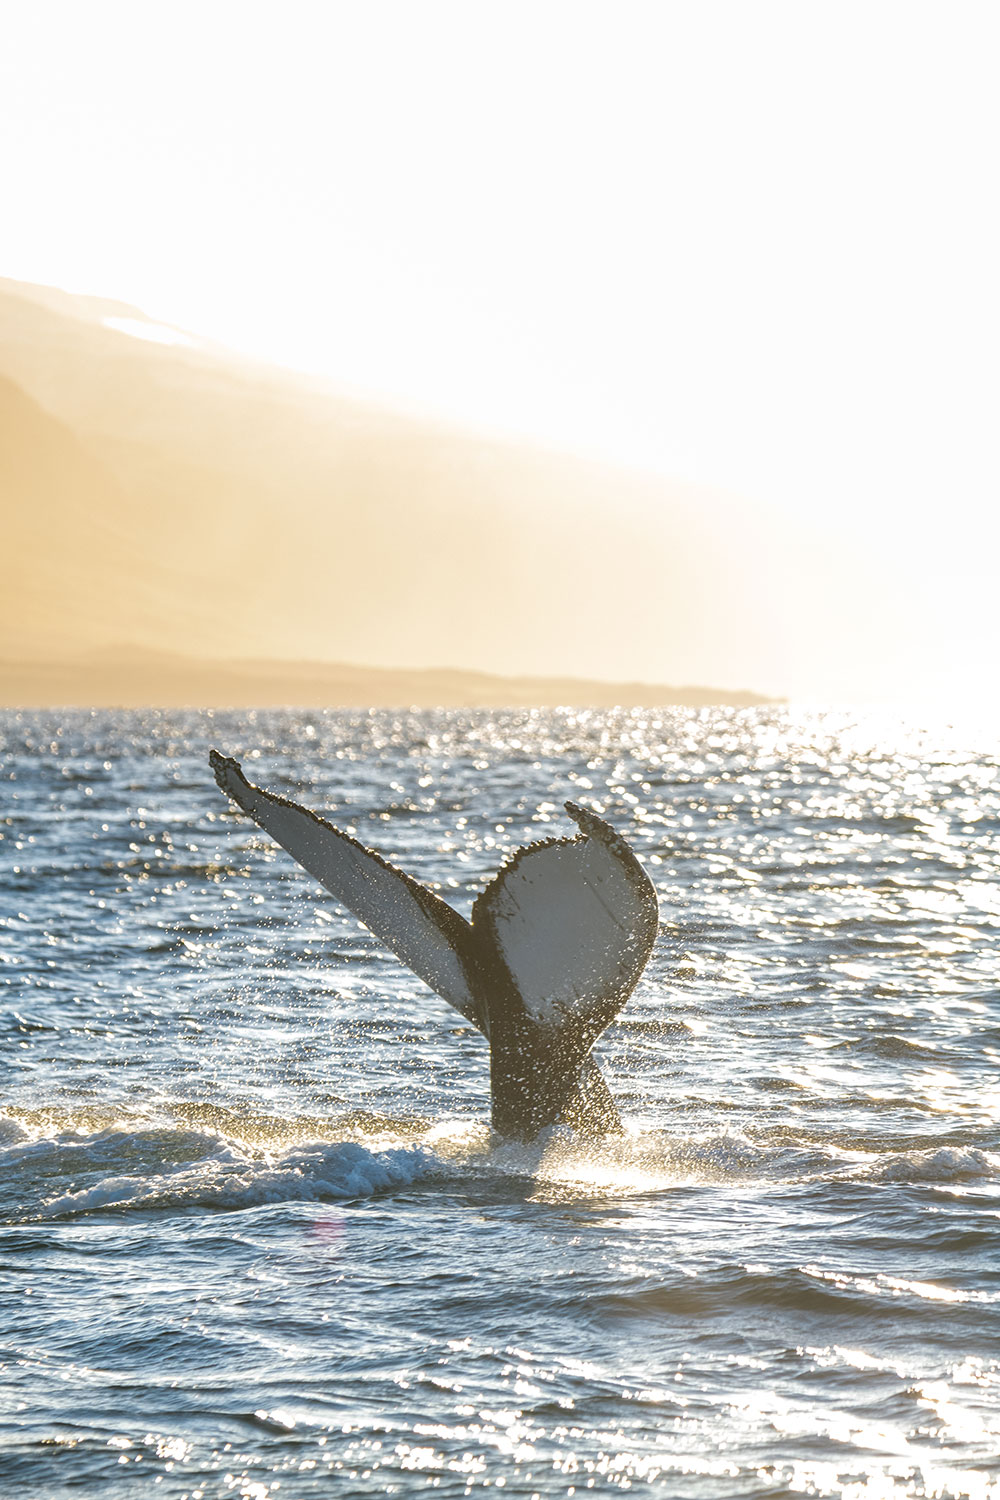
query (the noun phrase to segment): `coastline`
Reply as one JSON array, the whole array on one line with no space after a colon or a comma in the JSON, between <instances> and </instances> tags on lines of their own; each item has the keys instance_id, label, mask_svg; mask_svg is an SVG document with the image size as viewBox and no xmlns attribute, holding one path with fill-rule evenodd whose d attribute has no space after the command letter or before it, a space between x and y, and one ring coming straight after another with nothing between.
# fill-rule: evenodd
<instances>
[{"instance_id":1,"label":"coastline","mask_svg":"<svg viewBox=\"0 0 1000 1500\"><path fill-rule=\"evenodd\" d=\"M0 706L7 708L109 707L200 707L481 708L572 707L762 706L785 701L749 691L568 677L510 676L452 668L408 669L319 662L246 660L201 660L157 652L126 651L118 655L95 653L74 661L0 662Z\"/></svg>"}]
</instances>

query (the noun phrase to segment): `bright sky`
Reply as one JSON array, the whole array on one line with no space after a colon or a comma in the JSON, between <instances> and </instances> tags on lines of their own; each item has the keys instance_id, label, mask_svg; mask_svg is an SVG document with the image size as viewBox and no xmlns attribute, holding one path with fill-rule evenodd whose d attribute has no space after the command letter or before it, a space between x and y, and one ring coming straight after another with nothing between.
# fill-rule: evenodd
<instances>
[{"instance_id":1,"label":"bright sky","mask_svg":"<svg viewBox=\"0 0 1000 1500\"><path fill-rule=\"evenodd\" d=\"M1000 7L961 0L703 0L588 3L584 0L318 0L142 0L7 0L0 13L1 274L112 296L224 342L398 400L644 465L783 511L814 529L852 530L892 573L909 572L924 608L940 609L948 660L969 652L970 681L996 657L992 568L999 540L1000 452L998 448Z\"/></svg>"}]
</instances>

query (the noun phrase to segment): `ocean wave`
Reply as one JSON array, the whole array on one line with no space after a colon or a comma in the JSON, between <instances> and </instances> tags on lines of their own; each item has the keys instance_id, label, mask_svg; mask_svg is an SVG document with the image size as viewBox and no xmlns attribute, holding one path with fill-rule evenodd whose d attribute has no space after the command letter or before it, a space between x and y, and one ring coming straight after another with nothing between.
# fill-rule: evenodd
<instances>
[{"instance_id":1,"label":"ocean wave","mask_svg":"<svg viewBox=\"0 0 1000 1500\"><path fill-rule=\"evenodd\" d=\"M912 1151L889 1155L876 1163L868 1174L872 1179L888 1183L962 1183L979 1179L996 1180L1000 1177L1000 1154L987 1150L972 1148L941 1147L933 1150Z\"/></svg>"},{"instance_id":2,"label":"ocean wave","mask_svg":"<svg viewBox=\"0 0 1000 1500\"><path fill-rule=\"evenodd\" d=\"M926 1146L901 1150L882 1139L877 1150L867 1151L863 1139L846 1144L840 1134L825 1141L814 1136L798 1138L787 1132L778 1140L735 1130L706 1131L695 1134L654 1128L631 1129L621 1136L588 1142L565 1127L553 1127L529 1143L497 1140L484 1127L442 1126L425 1137L455 1172L528 1178L539 1188L561 1189L582 1195L635 1196L689 1187L761 1184L778 1186L854 1182L959 1184L976 1180L995 1181L1000 1177L1000 1153L973 1146Z\"/></svg>"},{"instance_id":3,"label":"ocean wave","mask_svg":"<svg viewBox=\"0 0 1000 1500\"><path fill-rule=\"evenodd\" d=\"M271 1203L362 1198L412 1185L444 1170L435 1153L419 1145L366 1145L354 1140L300 1142L275 1151L264 1151L207 1130L161 1126L142 1128L108 1128L86 1135L75 1129L35 1137L15 1120L0 1120L0 1156L6 1184L5 1197L19 1199L16 1216L47 1218L73 1216L110 1209L149 1210L202 1208L239 1209Z\"/></svg>"},{"instance_id":4,"label":"ocean wave","mask_svg":"<svg viewBox=\"0 0 1000 1500\"><path fill-rule=\"evenodd\" d=\"M776 1266L732 1263L719 1265L697 1274L659 1282L642 1277L612 1290L594 1289L589 1306L596 1315L613 1320L662 1318L705 1319L713 1317L729 1319L741 1309L771 1309L823 1318L890 1318L923 1322L930 1303L949 1307L949 1316L967 1321L992 1315L999 1295L989 1290L965 1288L946 1281L924 1281L877 1272L869 1274L848 1273L816 1265Z\"/></svg>"},{"instance_id":5,"label":"ocean wave","mask_svg":"<svg viewBox=\"0 0 1000 1500\"><path fill-rule=\"evenodd\" d=\"M529 1143L500 1140L482 1122L393 1120L353 1112L331 1120L285 1121L178 1103L172 1118L153 1121L43 1115L34 1118L0 1114L0 1166L7 1209L18 1219L60 1217L109 1210L243 1209L269 1203L364 1198L424 1183L480 1189L490 1182L522 1182L529 1193L556 1198L631 1198L688 1188L866 1182L906 1185L994 1182L1000 1177L1000 1154L973 1146L926 1146L902 1150L884 1139L877 1151L836 1140L756 1137L736 1130L692 1133L637 1127L619 1136L591 1142L556 1126Z\"/></svg>"},{"instance_id":6,"label":"ocean wave","mask_svg":"<svg viewBox=\"0 0 1000 1500\"><path fill-rule=\"evenodd\" d=\"M689 1187L769 1181L806 1181L829 1174L833 1166L842 1164L842 1153L828 1153L809 1143L803 1146L762 1144L737 1131L708 1132L692 1135L654 1128L628 1130L622 1135L589 1142L565 1127L552 1127L531 1143L492 1140L487 1148L470 1140L463 1150L461 1138L452 1149L444 1138L439 1148L466 1171L530 1179L538 1190L582 1196L632 1197Z\"/></svg>"},{"instance_id":7,"label":"ocean wave","mask_svg":"<svg viewBox=\"0 0 1000 1500\"><path fill-rule=\"evenodd\" d=\"M643 1129L597 1142L584 1140L567 1128L555 1127L528 1143L498 1139L484 1123L455 1120L435 1123L362 1118L355 1112L333 1121L283 1122L209 1110L202 1121L181 1105L176 1119L157 1121L106 1120L86 1114L28 1119L0 1115L0 1160L6 1205L18 1219L63 1217L106 1210L243 1209L268 1203L363 1198L428 1182L479 1187L488 1182L524 1182L530 1191L562 1197L633 1197L698 1184L810 1178L830 1170L830 1157L812 1147L760 1145L737 1133L722 1132L694 1137Z\"/></svg>"},{"instance_id":8,"label":"ocean wave","mask_svg":"<svg viewBox=\"0 0 1000 1500\"><path fill-rule=\"evenodd\" d=\"M28 1132L18 1119L8 1114L0 1114L0 1149L25 1140L28 1136Z\"/></svg>"},{"instance_id":9,"label":"ocean wave","mask_svg":"<svg viewBox=\"0 0 1000 1500\"><path fill-rule=\"evenodd\" d=\"M380 1192L401 1189L433 1174L440 1166L430 1154L418 1148L398 1148L377 1152L353 1143L344 1142L293 1151L275 1161L210 1159L198 1165L143 1180L130 1176L107 1178L85 1190L60 1195L44 1204L46 1216L62 1216L109 1208L133 1207L162 1209L196 1207L236 1210L267 1204L307 1201L331 1201L370 1197Z\"/></svg>"}]
</instances>

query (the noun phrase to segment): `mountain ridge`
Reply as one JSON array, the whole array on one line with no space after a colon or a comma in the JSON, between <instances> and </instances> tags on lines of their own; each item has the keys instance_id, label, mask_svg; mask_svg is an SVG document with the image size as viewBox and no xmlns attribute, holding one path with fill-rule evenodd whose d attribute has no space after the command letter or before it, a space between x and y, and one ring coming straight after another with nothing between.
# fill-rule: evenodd
<instances>
[{"instance_id":1,"label":"mountain ridge","mask_svg":"<svg viewBox=\"0 0 1000 1500\"><path fill-rule=\"evenodd\" d=\"M623 683L567 677L517 677L438 666L413 669L374 667L348 663L193 659L161 651L100 649L72 661L0 662L0 705L7 707L221 707L454 708L727 706L752 707L780 701L749 692L733 692L692 685L681 687L639 682Z\"/></svg>"},{"instance_id":2,"label":"mountain ridge","mask_svg":"<svg viewBox=\"0 0 1000 1500\"><path fill-rule=\"evenodd\" d=\"M753 681L763 623L754 595L767 584L766 563L750 576L739 514L713 511L700 491L552 450L486 437L333 395L314 380L227 356L209 345L160 345L107 326L106 316L146 316L124 304L0 282L0 371L65 431L60 442L85 454L76 483L60 480L41 508L12 489L7 497L21 515L19 583L0 608L0 654L57 661L94 646L166 647L192 657L371 662L375 667L413 670L435 661L517 678L717 682L727 692ZM93 521L90 534L77 523L81 502ZM107 477L103 490L86 477L96 466ZM120 542L103 547L110 525Z\"/></svg>"}]
</instances>

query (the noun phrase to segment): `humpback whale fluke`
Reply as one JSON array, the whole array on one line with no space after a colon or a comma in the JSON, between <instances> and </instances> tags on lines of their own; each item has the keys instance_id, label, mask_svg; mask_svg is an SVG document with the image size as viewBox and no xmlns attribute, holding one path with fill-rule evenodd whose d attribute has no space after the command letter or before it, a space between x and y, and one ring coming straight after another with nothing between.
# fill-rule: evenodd
<instances>
[{"instance_id":1,"label":"humpback whale fluke","mask_svg":"<svg viewBox=\"0 0 1000 1500\"><path fill-rule=\"evenodd\" d=\"M580 831L574 838L548 840L518 849L476 900L469 922L436 894L313 811L249 783L237 761L212 750L209 758L219 788L283 847L395 955L484 1034L490 1045L493 1128L500 1134L528 1139L550 1124L565 1123L593 1135L621 1129L620 1117L590 1049L627 1001L649 957L658 928L656 891L626 841L596 814L569 801L564 806Z\"/></svg>"}]
</instances>

